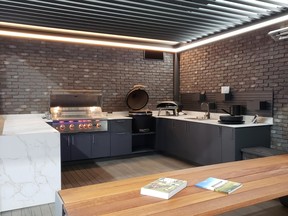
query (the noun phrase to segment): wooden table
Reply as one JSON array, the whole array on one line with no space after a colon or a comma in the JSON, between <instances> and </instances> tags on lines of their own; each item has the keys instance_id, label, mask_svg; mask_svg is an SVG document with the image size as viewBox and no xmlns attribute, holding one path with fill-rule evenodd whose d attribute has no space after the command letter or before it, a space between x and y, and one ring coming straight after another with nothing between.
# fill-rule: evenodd
<instances>
[{"instance_id":1,"label":"wooden table","mask_svg":"<svg viewBox=\"0 0 288 216\"><path fill-rule=\"evenodd\" d=\"M227 163L198 167L156 174L140 177L93 185L59 191L59 195L60 199L63 203L65 213L70 216L111 215L136 216L143 215L182 215L215 215L240 208L288 195L288 154L275 156ZM168 200L161 199L148 196L140 195L140 188L160 177L169 177L181 179L188 181L188 186L184 189ZM243 183L243 187L228 195L199 188L194 185L208 177L215 177L239 182Z\"/></svg>"}]
</instances>

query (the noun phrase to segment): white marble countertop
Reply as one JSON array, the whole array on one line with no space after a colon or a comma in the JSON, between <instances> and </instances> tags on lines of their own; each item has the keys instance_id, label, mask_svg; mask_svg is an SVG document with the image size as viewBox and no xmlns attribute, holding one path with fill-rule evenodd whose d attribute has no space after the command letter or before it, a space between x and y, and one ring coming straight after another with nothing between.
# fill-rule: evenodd
<instances>
[{"instance_id":1,"label":"white marble countertop","mask_svg":"<svg viewBox=\"0 0 288 216\"><path fill-rule=\"evenodd\" d=\"M3 126L3 130L1 135L26 134L48 133L59 133L57 130L50 126L46 122L47 120L43 119L44 114L19 114L15 115L1 115L0 118L4 120ZM187 111L183 111L179 116L167 115L162 115L158 116L158 111L153 111L153 117L158 118L162 118L178 120L209 124L227 127L237 128L246 127L252 127L273 125L273 118L269 117L258 117L258 123L252 123L253 116L243 116L244 124L222 124L218 122L220 115L226 115L222 113L210 113L210 119L202 119L204 115L204 112ZM128 111L122 111L124 112L103 113L105 117L109 120L126 119L133 119L129 115Z\"/></svg>"},{"instance_id":2,"label":"white marble countertop","mask_svg":"<svg viewBox=\"0 0 288 216\"><path fill-rule=\"evenodd\" d=\"M266 126L273 125L273 118L271 117L258 117L257 119L257 123L252 123L252 118L253 120L254 116L243 115L244 124L223 124L218 122L219 120L219 116L223 115L227 115L229 114L217 113L210 113L210 119L203 119L204 115L204 112L186 111L183 112L183 113L178 116L169 116L163 115L157 116L159 115L153 115L157 118L162 118L178 120L182 120L187 121L200 123L209 124L226 127L238 128L249 127Z\"/></svg>"},{"instance_id":3,"label":"white marble countertop","mask_svg":"<svg viewBox=\"0 0 288 216\"><path fill-rule=\"evenodd\" d=\"M161 118L186 121L208 124L210 124L220 126L236 128L250 127L265 126L273 125L273 118L271 117L258 117L258 122L256 123L252 123L253 116L244 115L243 117L244 123L242 124L222 124L218 122L220 114L221 115L226 115L228 114L218 113L210 113L210 119L202 119L204 115L204 112L188 111L183 111L179 116L167 115L162 115L158 116L158 111L153 111L153 117L157 118ZM114 112L112 113L105 113L105 116L109 119L107 120L124 119L130 119L133 117L129 117L129 113L127 112Z\"/></svg>"},{"instance_id":4,"label":"white marble countertop","mask_svg":"<svg viewBox=\"0 0 288 216\"><path fill-rule=\"evenodd\" d=\"M129 117L129 113L125 111L121 112L117 112L109 113L104 113L104 116L106 116L108 120L112 120L123 119L132 119L132 117Z\"/></svg>"},{"instance_id":5,"label":"white marble countertop","mask_svg":"<svg viewBox=\"0 0 288 216\"><path fill-rule=\"evenodd\" d=\"M2 134L0 135L8 135L25 134L29 134L48 133L59 133L59 132L46 123L44 119L42 117L45 115L41 114L18 114L16 115L2 115L1 118L4 119Z\"/></svg>"}]
</instances>

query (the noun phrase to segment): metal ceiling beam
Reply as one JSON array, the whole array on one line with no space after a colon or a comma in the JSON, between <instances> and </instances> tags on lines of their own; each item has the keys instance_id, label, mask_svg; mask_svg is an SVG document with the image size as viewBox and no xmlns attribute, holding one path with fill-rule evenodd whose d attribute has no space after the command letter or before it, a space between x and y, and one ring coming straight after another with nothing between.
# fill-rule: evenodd
<instances>
[{"instance_id":1,"label":"metal ceiling beam","mask_svg":"<svg viewBox=\"0 0 288 216\"><path fill-rule=\"evenodd\" d=\"M101 22L106 23L110 25L114 23L118 23L120 27L122 24L127 25L134 25L138 27L140 26L147 27L153 29L153 27L157 28L156 30L162 29L179 30L183 30L189 32L196 32L200 33L204 31L211 31L214 29L210 27L195 27L191 28L190 26L170 25L156 22L153 24L138 22L137 23L130 21L125 21L117 20L109 18L110 19L104 18L100 18L80 16L76 16L72 14L67 14L67 16L63 17L64 14L55 12L51 12L47 13L47 11L45 16L47 16L57 18L65 20L66 19L74 20L78 22L83 20L83 23L99 23L99 19ZM18 14L23 14L32 15L30 14L38 15L37 19L42 19L43 17L43 13L41 13L46 11L39 10L27 9L20 7L15 7L9 8L9 6L5 6L4 8L3 4L0 10L9 14L9 13L13 14L17 13Z\"/></svg>"},{"instance_id":2,"label":"metal ceiling beam","mask_svg":"<svg viewBox=\"0 0 288 216\"><path fill-rule=\"evenodd\" d=\"M262 20L268 17L288 10L288 2L283 0L213 0L143 0L139 1L125 0L84 0L80 1L64 0L24 0L20 1L8 0L0 0L0 19L9 22L15 21L32 25L48 26L58 28L66 28L86 31L99 32L109 34L117 34L129 36L150 38L181 41L189 41L201 38L220 32L237 28L247 24L254 23L261 19Z\"/></svg>"},{"instance_id":3,"label":"metal ceiling beam","mask_svg":"<svg viewBox=\"0 0 288 216\"><path fill-rule=\"evenodd\" d=\"M132 15L139 18L148 17L153 17L159 19L169 19L181 21L192 22L190 21L197 23L203 23L203 24L207 23L207 20L210 24L211 23L224 25L228 23L226 22L215 19L212 20L206 19L206 22L205 21L204 23L205 19L193 18L190 17L185 15L180 15L171 13L169 14L159 11L154 14L150 12L148 14L143 12L139 12L132 10L115 8L111 6L108 7L106 6L95 5L91 4L90 7L80 7L79 4L83 5L83 3L75 2L69 2L69 4L63 4L55 3L55 1L52 2L48 1L37 1L37 2L42 4L43 5L48 5L58 7L62 7L79 10L94 12L100 12L108 14L118 14L118 16L123 16ZM25 0L29 2L30 2L35 0ZM76 6L72 5L74 4L78 5Z\"/></svg>"},{"instance_id":4,"label":"metal ceiling beam","mask_svg":"<svg viewBox=\"0 0 288 216\"><path fill-rule=\"evenodd\" d=\"M234 21L241 19L238 15L238 17L233 17L217 16L213 16L208 14L196 12L198 11L196 10L192 13L188 12L186 6L186 11L182 9L181 10L165 6L165 7L152 4L145 3L144 1L139 2L135 1L119 0L112 0L114 1L109 0L105 1L93 0L84 0L85 2L94 3L94 7L97 3L97 6L102 5L108 5L108 7L112 7L123 8L127 10L132 10L135 12L138 10L145 11L146 15L150 15L151 13L155 13L159 14L159 13L171 16L179 16L202 21L208 21L206 20L212 17L217 20L227 22L225 21L232 20L236 20ZM66 0L56 0L62 2L64 2L62 1L69 2ZM118 3L112 3L114 2L120 2ZM82 3L76 3L79 4L84 4Z\"/></svg>"},{"instance_id":5,"label":"metal ceiling beam","mask_svg":"<svg viewBox=\"0 0 288 216\"><path fill-rule=\"evenodd\" d=\"M170 17L165 19L161 19L159 20L156 16L155 18L139 16L131 15L127 14L123 14L116 12L109 12L109 16L105 11L97 10L89 10L90 9L83 10L74 7L74 10L70 9L56 7L56 8L49 6L29 4L21 2L13 2L9 0L4 0L2 1L9 2L11 6L12 5L17 6L17 5L21 5L24 9L29 9L33 8L37 10L38 8L42 8L43 10L50 11L54 10L63 12L64 15L66 13L65 12L74 14L78 14L78 13L82 14L86 14L98 16L101 14L101 16L104 16L116 19L120 19L124 17L129 19L135 22L137 20L144 20L151 21L151 23L160 22L172 23L179 24L184 24L194 26L203 26L203 24L209 26L213 26L215 27L219 25L217 24L205 23L197 22L189 20L183 20L173 19ZM1 4L6 5L0 2L0 6ZM97 14L94 13L97 12ZM87 10L89 11L88 13Z\"/></svg>"}]
</instances>

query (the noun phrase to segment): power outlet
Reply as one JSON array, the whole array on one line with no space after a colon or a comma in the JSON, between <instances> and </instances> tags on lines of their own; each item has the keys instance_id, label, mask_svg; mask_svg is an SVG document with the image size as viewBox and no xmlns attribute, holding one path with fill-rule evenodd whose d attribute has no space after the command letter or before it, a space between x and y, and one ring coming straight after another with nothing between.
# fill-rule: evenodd
<instances>
[{"instance_id":1,"label":"power outlet","mask_svg":"<svg viewBox=\"0 0 288 216\"><path fill-rule=\"evenodd\" d=\"M221 89L221 94L229 94L230 92L230 87L228 86L222 86Z\"/></svg>"}]
</instances>

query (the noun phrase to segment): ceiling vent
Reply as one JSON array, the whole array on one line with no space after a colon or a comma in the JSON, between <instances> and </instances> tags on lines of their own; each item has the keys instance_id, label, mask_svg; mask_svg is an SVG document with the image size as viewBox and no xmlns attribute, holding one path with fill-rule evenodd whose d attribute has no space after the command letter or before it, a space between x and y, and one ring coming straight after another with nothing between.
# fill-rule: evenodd
<instances>
[{"instance_id":1,"label":"ceiling vent","mask_svg":"<svg viewBox=\"0 0 288 216\"><path fill-rule=\"evenodd\" d=\"M288 27L284 27L286 28L277 29L279 30L270 31L268 34L269 35L276 41L288 39Z\"/></svg>"}]
</instances>

